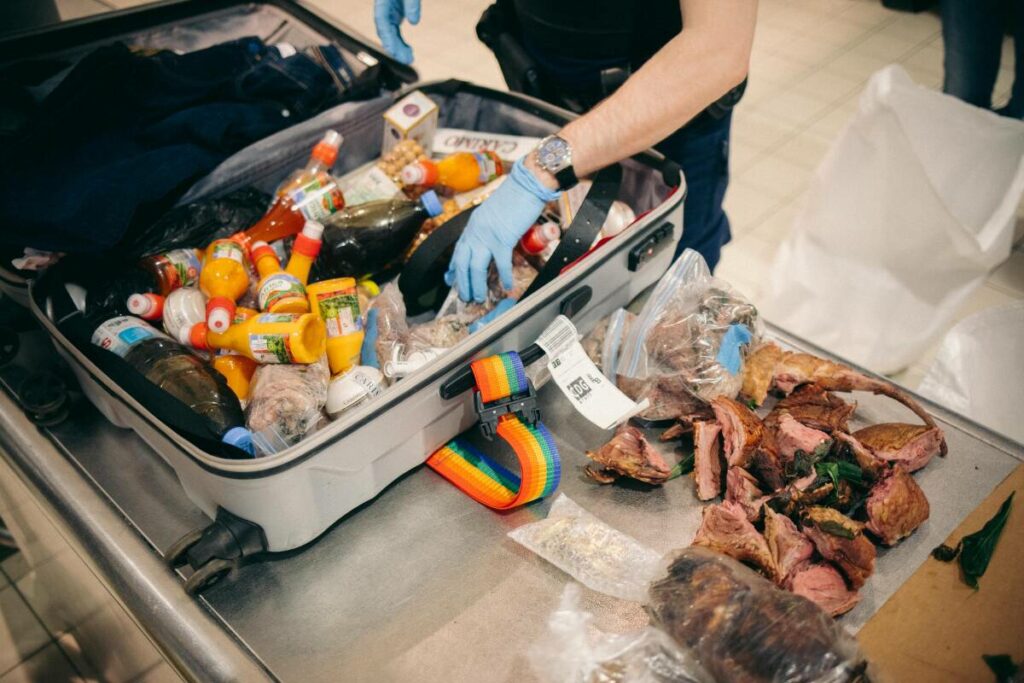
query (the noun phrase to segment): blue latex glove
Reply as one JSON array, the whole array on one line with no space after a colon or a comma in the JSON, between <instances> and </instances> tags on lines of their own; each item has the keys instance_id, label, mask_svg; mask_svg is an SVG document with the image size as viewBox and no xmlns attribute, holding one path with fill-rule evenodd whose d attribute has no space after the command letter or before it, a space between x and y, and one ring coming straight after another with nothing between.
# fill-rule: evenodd
<instances>
[{"instance_id":1,"label":"blue latex glove","mask_svg":"<svg viewBox=\"0 0 1024 683\"><path fill-rule=\"evenodd\" d=\"M474 333L478 331L483 327L502 315L516 304L516 299L509 297L499 302L492 310L477 320L471 323L468 327L469 333Z\"/></svg>"},{"instance_id":2,"label":"blue latex glove","mask_svg":"<svg viewBox=\"0 0 1024 683\"><path fill-rule=\"evenodd\" d=\"M403 64L411 64L413 60L413 50L403 39L400 32L400 24L404 19L414 26L420 22L421 9L420 0L374 0L374 15L376 30L386 52Z\"/></svg>"},{"instance_id":3,"label":"blue latex glove","mask_svg":"<svg viewBox=\"0 0 1024 683\"><path fill-rule=\"evenodd\" d=\"M524 165L521 159L514 164L508 179L473 212L463 233L457 243L445 280L449 286L456 285L461 300L482 303L488 294L487 277L490 261L494 259L501 284L507 291L513 288L512 261L513 249L521 237L538 219L546 203L557 199L561 193L547 189Z\"/></svg>"},{"instance_id":4,"label":"blue latex glove","mask_svg":"<svg viewBox=\"0 0 1024 683\"><path fill-rule=\"evenodd\" d=\"M740 347L750 343L752 335L748 327L742 324L732 324L723 336L716 360L732 374L735 375L739 373L741 368L741 360Z\"/></svg>"},{"instance_id":5,"label":"blue latex glove","mask_svg":"<svg viewBox=\"0 0 1024 683\"><path fill-rule=\"evenodd\" d=\"M371 308L368 312L365 326L364 337L361 349L361 364L367 366L380 369L376 348L376 344L378 337L378 321L379 311L375 308Z\"/></svg>"}]
</instances>

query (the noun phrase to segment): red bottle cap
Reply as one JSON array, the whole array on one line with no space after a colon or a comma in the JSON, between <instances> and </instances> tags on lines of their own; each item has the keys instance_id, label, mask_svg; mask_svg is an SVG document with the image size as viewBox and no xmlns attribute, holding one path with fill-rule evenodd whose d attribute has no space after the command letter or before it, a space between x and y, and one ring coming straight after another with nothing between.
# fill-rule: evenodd
<instances>
[{"instance_id":1,"label":"red bottle cap","mask_svg":"<svg viewBox=\"0 0 1024 683\"><path fill-rule=\"evenodd\" d=\"M194 348L200 350L209 350L208 335L209 328L206 323L200 322L192 326L187 331L182 329L182 342L188 344Z\"/></svg>"},{"instance_id":2,"label":"red bottle cap","mask_svg":"<svg viewBox=\"0 0 1024 683\"><path fill-rule=\"evenodd\" d=\"M226 297L212 297L207 304L207 323L209 330L218 333L224 333L229 327L234 316L236 305L232 300Z\"/></svg>"},{"instance_id":3,"label":"red bottle cap","mask_svg":"<svg viewBox=\"0 0 1024 683\"><path fill-rule=\"evenodd\" d=\"M312 259L316 258L321 248L322 242L323 225L315 221L307 220L301 233L296 238L293 244L292 252L304 255Z\"/></svg>"},{"instance_id":4,"label":"red bottle cap","mask_svg":"<svg viewBox=\"0 0 1024 683\"><path fill-rule=\"evenodd\" d=\"M127 300L127 307L130 313L146 320L158 320L162 318L164 306L165 298L160 295L152 293L136 293L129 296Z\"/></svg>"},{"instance_id":5,"label":"red bottle cap","mask_svg":"<svg viewBox=\"0 0 1024 683\"><path fill-rule=\"evenodd\" d=\"M337 158L342 139L342 135L330 129L324 135L323 139L315 145L311 153L311 157L323 163L328 167L333 166Z\"/></svg>"},{"instance_id":6,"label":"red bottle cap","mask_svg":"<svg viewBox=\"0 0 1024 683\"><path fill-rule=\"evenodd\" d=\"M275 263L279 266L280 262L275 251L265 241L257 241L252 244L251 257L253 264L257 263L263 258L269 257L274 259Z\"/></svg>"}]
</instances>

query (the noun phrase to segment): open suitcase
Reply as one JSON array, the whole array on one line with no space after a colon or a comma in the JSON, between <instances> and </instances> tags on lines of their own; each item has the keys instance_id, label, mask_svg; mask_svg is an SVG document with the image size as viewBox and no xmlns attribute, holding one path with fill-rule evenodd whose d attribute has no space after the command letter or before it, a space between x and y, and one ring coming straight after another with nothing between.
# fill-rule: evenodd
<instances>
[{"instance_id":1,"label":"open suitcase","mask_svg":"<svg viewBox=\"0 0 1024 683\"><path fill-rule=\"evenodd\" d=\"M96 350L69 338L51 293L64 291L57 268L29 285L31 308L75 373L85 394L113 424L134 430L173 468L189 498L212 518L228 513L255 533L257 551L289 551L313 540L341 517L374 497L398 477L421 464L432 452L476 422L470 392L445 400L440 386L474 359L530 345L560 312L571 316L581 333L616 308L625 305L657 280L669 265L681 230L685 190L679 169L652 151L622 162L618 196L626 200L642 218L523 300L508 313L385 391L381 397L355 408L295 446L264 459L232 460L206 452L154 414L153 405L98 364ZM417 88L440 104L440 126L540 137L556 130L571 114L530 98L452 81L385 89L377 98L343 104L262 140L232 156L188 191L181 203L219 195L249 184L270 192L291 169L301 166L311 147L329 127L341 132L346 139L335 172L341 175L379 156L383 125L381 114L408 89ZM239 37L235 30L251 30L253 20L290 21L289 40L300 45L321 39L394 67L395 81L413 81L414 74L302 7L283 0L261 3L171 2L69 25L0 46L0 61L58 50L79 49L124 35L144 36L151 45L174 48L176 40L216 42L202 31L216 31L216 41Z\"/></svg>"}]
</instances>

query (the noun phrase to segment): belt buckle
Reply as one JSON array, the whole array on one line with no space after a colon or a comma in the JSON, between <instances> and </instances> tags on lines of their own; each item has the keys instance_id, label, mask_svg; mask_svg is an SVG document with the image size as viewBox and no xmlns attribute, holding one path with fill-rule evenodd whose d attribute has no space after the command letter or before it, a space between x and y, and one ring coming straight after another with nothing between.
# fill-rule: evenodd
<instances>
[{"instance_id":1,"label":"belt buckle","mask_svg":"<svg viewBox=\"0 0 1024 683\"><path fill-rule=\"evenodd\" d=\"M505 415L512 414L533 427L540 419L540 411L537 405L537 396L536 391L531 381L527 379L527 392L518 394L492 402L484 403L478 390L474 395L474 407L479 419L479 426L482 434L487 440L492 441L497 432L497 426L500 418Z\"/></svg>"}]
</instances>

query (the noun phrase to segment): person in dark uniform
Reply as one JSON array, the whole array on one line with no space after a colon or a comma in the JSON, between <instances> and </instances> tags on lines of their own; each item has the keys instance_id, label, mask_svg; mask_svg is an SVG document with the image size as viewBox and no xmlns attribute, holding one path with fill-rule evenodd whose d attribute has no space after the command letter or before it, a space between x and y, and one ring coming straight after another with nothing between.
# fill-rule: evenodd
<instances>
[{"instance_id":1,"label":"person in dark uniform","mask_svg":"<svg viewBox=\"0 0 1024 683\"><path fill-rule=\"evenodd\" d=\"M688 247L699 251L712 268L717 264L722 246L730 240L729 222L721 206L728 182L728 150L732 107L739 99L745 85L757 13L757 0L646 0L626 2L611 0L501 0L485 14L477 31L497 54L510 89L523 91L584 113L513 166L510 177L474 213L456 247L446 278L464 300L483 300L486 295L486 273L493 258L504 287L512 288L511 261L513 246L537 219L544 205L585 176L652 146L680 165L686 177L688 193L684 211L684 232L676 254ZM419 23L420 0L375 0L376 28L386 50L402 62L412 63L412 49L400 38L400 22ZM526 64L517 80L514 63Z\"/></svg>"}]
</instances>

